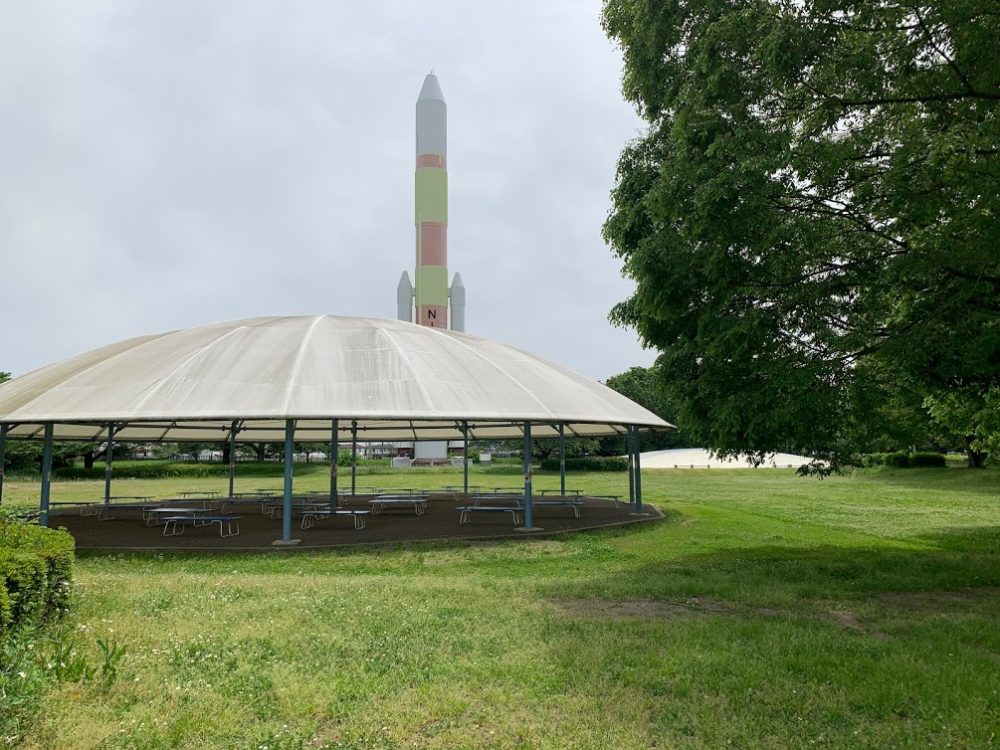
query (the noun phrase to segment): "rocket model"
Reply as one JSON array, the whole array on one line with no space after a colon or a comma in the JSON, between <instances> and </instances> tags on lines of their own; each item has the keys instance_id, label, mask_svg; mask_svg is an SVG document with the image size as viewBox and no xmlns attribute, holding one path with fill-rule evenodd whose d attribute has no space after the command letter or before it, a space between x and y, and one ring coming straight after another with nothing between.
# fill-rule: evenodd
<instances>
[{"instance_id":1,"label":"rocket model","mask_svg":"<svg viewBox=\"0 0 1000 750\"><path fill-rule=\"evenodd\" d=\"M415 283L411 284L408 273L404 271L397 288L398 319L407 321L416 322L421 325L449 329L449 306L451 330L465 330L465 289L460 275L456 273L450 289L448 283L447 254L447 108L437 77L431 73L426 76L416 103L416 157L415 190L416 256Z\"/></svg>"}]
</instances>

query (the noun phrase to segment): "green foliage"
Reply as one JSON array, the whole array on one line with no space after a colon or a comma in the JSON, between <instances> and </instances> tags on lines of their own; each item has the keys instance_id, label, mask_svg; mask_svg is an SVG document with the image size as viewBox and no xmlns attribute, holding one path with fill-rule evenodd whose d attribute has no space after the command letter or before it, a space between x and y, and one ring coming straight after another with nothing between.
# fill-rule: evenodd
<instances>
[{"instance_id":1,"label":"green foliage","mask_svg":"<svg viewBox=\"0 0 1000 750\"><path fill-rule=\"evenodd\" d=\"M114 479L215 478L228 477L229 464L220 462L189 462L144 460L140 461L116 462L113 467ZM265 462L237 462L236 475L242 477L283 477L283 463L278 461ZM64 480L95 480L104 478L104 463L99 463L89 469L82 466L67 467L53 471L53 477ZM311 463L297 462L294 468L296 475L327 471L328 463ZM359 456L356 464L361 467L388 466L387 459L366 459ZM340 453L337 466L350 467L350 453Z\"/></svg>"},{"instance_id":2,"label":"green foliage","mask_svg":"<svg viewBox=\"0 0 1000 750\"><path fill-rule=\"evenodd\" d=\"M676 409L671 405L658 365L648 368L636 366L624 372L608 378L605 384L614 390L649 410L669 423L677 424ZM639 437L641 451L689 447L694 446L684 431L643 431ZM622 436L600 438L600 454L605 455L620 455L627 452L626 439Z\"/></svg>"},{"instance_id":3,"label":"green foliage","mask_svg":"<svg viewBox=\"0 0 1000 750\"><path fill-rule=\"evenodd\" d=\"M625 51L624 93L650 124L646 133L628 145L621 156L606 237L636 285L635 294L612 311L614 322L634 327L645 343L662 351L657 364L664 391L691 440L722 452L790 450L838 460L874 432L925 429L918 421L892 425L881 408L895 391L878 380L889 372L903 374L922 397L941 392L958 393L975 405L992 398L1000 383L1000 159L1000 70L996 63L997 17L977 1L912 5L894 0L777 2L605 0L604 29ZM966 413L957 431L995 445L997 428ZM881 366L865 372L869 360Z\"/></svg>"},{"instance_id":4,"label":"green foliage","mask_svg":"<svg viewBox=\"0 0 1000 750\"><path fill-rule=\"evenodd\" d=\"M74 540L67 532L0 520L0 635L5 631L43 621L65 610L68 600L74 553Z\"/></svg>"},{"instance_id":5,"label":"green foliage","mask_svg":"<svg viewBox=\"0 0 1000 750\"><path fill-rule=\"evenodd\" d=\"M24 628L13 633L0 631L0 721L0 744L4 747L18 747L26 734L31 728L33 719L43 705L43 697L51 682L38 657L38 634L32 628ZM4 589L0 587L0 597Z\"/></svg>"},{"instance_id":6,"label":"green foliage","mask_svg":"<svg viewBox=\"0 0 1000 750\"><path fill-rule=\"evenodd\" d=\"M923 405L949 441L951 447L959 447L968 453L970 466L981 467L987 453L1000 454L1000 385L982 394L974 387L947 390L930 394L924 400Z\"/></svg>"},{"instance_id":7,"label":"green foliage","mask_svg":"<svg viewBox=\"0 0 1000 750\"><path fill-rule=\"evenodd\" d=\"M914 452L899 451L895 452L866 454L861 462L866 466L886 466L896 468L929 468L946 466L946 458L944 454L933 452Z\"/></svg>"},{"instance_id":8,"label":"green foliage","mask_svg":"<svg viewBox=\"0 0 1000 750\"><path fill-rule=\"evenodd\" d=\"M619 456L588 456L586 457L566 458L566 471L618 472L627 470L628 462L626 458ZM541 469L548 471L559 471L560 465L558 457L541 460Z\"/></svg>"},{"instance_id":9,"label":"green foliage","mask_svg":"<svg viewBox=\"0 0 1000 750\"><path fill-rule=\"evenodd\" d=\"M944 454L931 452L916 452L911 455L910 465L915 468L929 468L940 467L942 468L946 466L946 458Z\"/></svg>"}]
</instances>

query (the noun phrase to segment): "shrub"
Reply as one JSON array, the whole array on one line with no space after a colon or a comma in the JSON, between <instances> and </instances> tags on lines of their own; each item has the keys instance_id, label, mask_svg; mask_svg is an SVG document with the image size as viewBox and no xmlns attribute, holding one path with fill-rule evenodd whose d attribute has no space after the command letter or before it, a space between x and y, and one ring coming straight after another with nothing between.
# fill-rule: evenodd
<instances>
[{"instance_id":1,"label":"shrub","mask_svg":"<svg viewBox=\"0 0 1000 750\"><path fill-rule=\"evenodd\" d=\"M889 453L876 453L868 454L863 457L862 464L869 467L874 466L887 466L895 468L928 467L943 467L947 465L944 454L932 452L917 452L911 453L904 451L898 451Z\"/></svg>"},{"instance_id":2,"label":"shrub","mask_svg":"<svg viewBox=\"0 0 1000 750\"><path fill-rule=\"evenodd\" d=\"M74 552L74 540L67 532L0 520L0 631L39 622L63 610L67 602Z\"/></svg>"},{"instance_id":3,"label":"shrub","mask_svg":"<svg viewBox=\"0 0 1000 750\"><path fill-rule=\"evenodd\" d=\"M181 462L148 460L140 461L116 462L112 468L115 479L222 478L228 476L228 463L218 462ZM283 473L283 463L279 461L257 462L241 462L236 463L236 475L243 477L281 477ZM55 477L65 480L102 480L105 475L105 468L102 462L89 469L81 466L68 467L52 471ZM296 462L295 475L327 471L328 462ZM359 455L357 463L358 467L389 466L387 459L365 459ZM350 453L341 453L338 457L338 466L350 466Z\"/></svg>"},{"instance_id":4,"label":"shrub","mask_svg":"<svg viewBox=\"0 0 1000 750\"><path fill-rule=\"evenodd\" d=\"M908 452L902 451L899 451L885 454L883 461L884 465L897 468L905 468L910 466L910 456Z\"/></svg>"},{"instance_id":5,"label":"shrub","mask_svg":"<svg viewBox=\"0 0 1000 750\"><path fill-rule=\"evenodd\" d=\"M590 456L584 457L566 458L566 471L593 471L597 472L608 471L626 471L629 463L625 457L615 456L610 457L604 456ZM546 458L541 463L542 470L556 471L560 470L560 463L558 458Z\"/></svg>"},{"instance_id":6,"label":"shrub","mask_svg":"<svg viewBox=\"0 0 1000 750\"><path fill-rule=\"evenodd\" d=\"M910 465L914 467L942 467L946 466L946 460L944 454L932 452L915 452L910 457Z\"/></svg>"}]
</instances>

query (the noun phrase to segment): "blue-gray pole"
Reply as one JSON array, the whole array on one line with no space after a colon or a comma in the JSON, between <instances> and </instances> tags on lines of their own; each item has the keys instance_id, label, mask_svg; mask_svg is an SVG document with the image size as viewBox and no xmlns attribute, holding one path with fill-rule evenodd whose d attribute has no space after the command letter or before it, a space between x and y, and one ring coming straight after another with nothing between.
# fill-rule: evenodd
<instances>
[{"instance_id":1,"label":"blue-gray pole","mask_svg":"<svg viewBox=\"0 0 1000 750\"><path fill-rule=\"evenodd\" d=\"M108 437L106 450L105 485L104 500L105 504L110 503L112 478L113 454L113 439L115 431L113 422L108 422Z\"/></svg>"},{"instance_id":2,"label":"blue-gray pole","mask_svg":"<svg viewBox=\"0 0 1000 750\"><path fill-rule=\"evenodd\" d=\"M628 459L628 473L629 495L629 504L634 503L635 499L634 464L634 451L633 432L631 426L627 426L627 434L626 438Z\"/></svg>"},{"instance_id":3,"label":"blue-gray pole","mask_svg":"<svg viewBox=\"0 0 1000 750\"><path fill-rule=\"evenodd\" d=\"M6 439L9 426L5 424L0 426L0 505L2 505L3 497L4 480L5 458Z\"/></svg>"},{"instance_id":4,"label":"blue-gray pole","mask_svg":"<svg viewBox=\"0 0 1000 750\"><path fill-rule=\"evenodd\" d=\"M236 437L238 424L235 420L232 422L229 440L229 444L228 493L229 498L234 498L234 493L235 467L236 463Z\"/></svg>"},{"instance_id":5,"label":"blue-gray pole","mask_svg":"<svg viewBox=\"0 0 1000 750\"><path fill-rule=\"evenodd\" d=\"M464 422L462 426L463 438L463 466L464 488L464 493L468 495L469 489L468 449L468 423Z\"/></svg>"},{"instance_id":6,"label":"blue-gray pole","mask_svg":"<svg viewBox=\"0 0 1000 750\"><path fill-rule=\"evenodd\" d=\"M566 467L565 444L565 424L559 424L559 451L560 473L560 495L566 496Z\"/></svg>"},{"instance_id":7,"label":"blue-gray pole","mask_svg":"<svg viewBox=\"0 0 1000 750\"><path fill-rule=\"evenodd\" d=\"M48 527L52 461L53 439L53 423L47 423L44 428L44 440L41 479L40 510L39 525Z\"/></svg>"},{"instance_id":8,"label":"blue-gray pole","mask_svg":"<svg viewBox=\"0 0 1000 750\"><path fill-rule=\"evenodd\" d=\"M338 493L338 465L339 451L338 444L339 422L338 418L331 421L330 465L330 509L332 510L336 508L339 502Z\"/></svg>"},{"instance_id":9,"label":"blue-gray pole","mask_svg":"<svg viewBox=\"0 0 1000 750\"><path fill-rule=\"evenodd\" d=\"M524 455L523 459L524 477L524 529L531 530L533 526L532 489L531 438L531 426L530 422L524 422Z\"/></svg>"},{"instance_id":10,"label":"blue-gray pole","mask_svg":"<svg viewBox=\"0 0 1000 750\"><path fill-rule=\"evenodd\" d=\"M291 538L292 508L293 467L294 455L294 443L295 421L287 418L285 430L284 465L284 477L282 523L282 540L288 544Z\"/></svg>"},{"instance_id":11,"label":"blue-gray pole","mask_svg":"<svg viewBox=\"0 0 1000 750\"><path fill-rule=\"evenodd\" d=\"M357 424L356 420L352 420L352 445L351 468L351 492L352 496L356 495L357 443Z\"/></svg>"},{"instance_id":12,"label":"blue-gray pole","mask_svg":"<svg viewBox=\"0 0 1000 750\"><path fill-rule=\"evenodd\" d=\"M635 460L635 513L642 513L642 499L641 476L640 454L641 452L638 426L634 426Z\"/></svg>"}]
</instances>

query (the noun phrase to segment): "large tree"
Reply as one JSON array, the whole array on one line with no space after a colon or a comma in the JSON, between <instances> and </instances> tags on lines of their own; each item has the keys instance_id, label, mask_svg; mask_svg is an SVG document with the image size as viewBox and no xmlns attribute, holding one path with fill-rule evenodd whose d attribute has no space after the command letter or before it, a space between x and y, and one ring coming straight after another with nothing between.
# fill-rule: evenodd
<instances>
[{"instance_id":1,"label":"large tree","mask_svg":"<svg viewBox=\"0 0 1000 750\"><path fill-rule=\"evenodd\" d=\"M947 393L973 401L970 409L948 409L988 423L992 412L974 405L996 403L1000 387L1000 54L1000 13L995 2L912 3L878 0L605 0L604 28L625 52L624 93L650 125L645 133L627 146L621 158L605 235L637 286L634 295L611 312L614 322L635 327L645 342L660 349L659 369L681 426L706 445L724 452L795 450L837 458L850 449L873 406L872 371L902 373L928 395ZM987 424L969 424L967 435L984 435Z\"/></svg>"}]
</instances>

